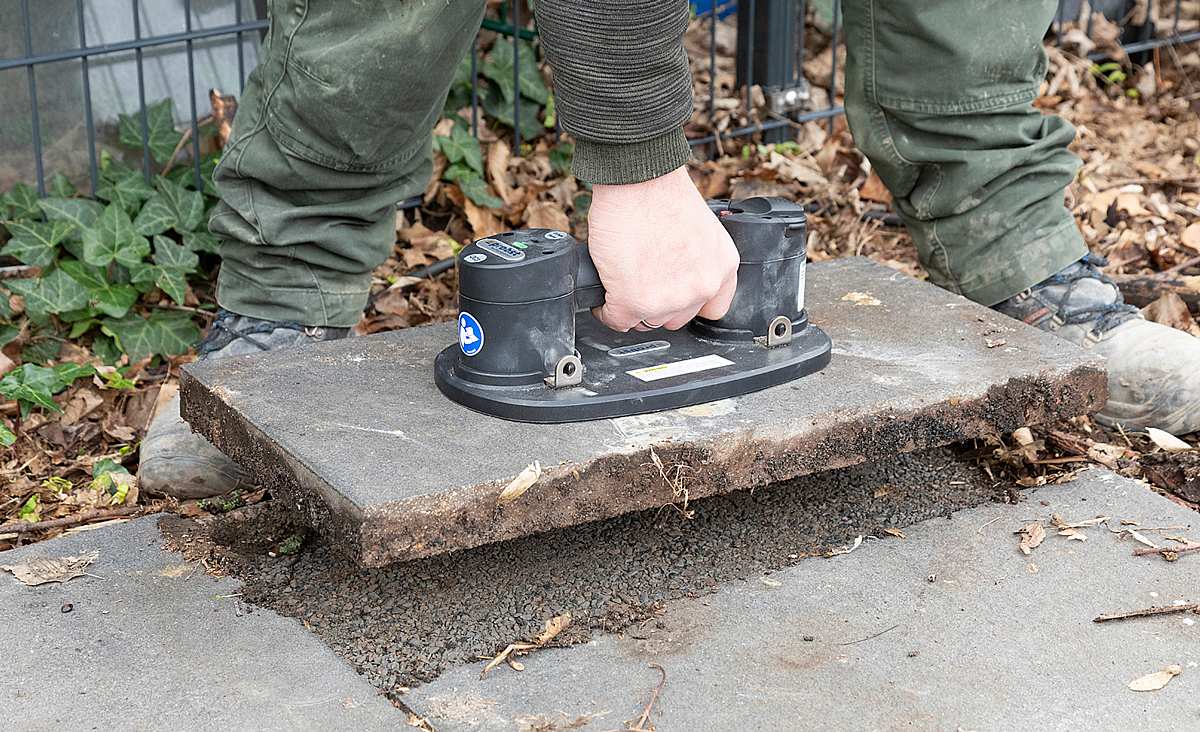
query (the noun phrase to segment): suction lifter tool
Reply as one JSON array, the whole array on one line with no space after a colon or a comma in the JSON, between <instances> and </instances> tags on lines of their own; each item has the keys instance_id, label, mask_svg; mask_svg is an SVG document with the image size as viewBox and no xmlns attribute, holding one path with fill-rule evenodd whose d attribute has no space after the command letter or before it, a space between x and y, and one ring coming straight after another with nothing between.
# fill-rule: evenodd
<instances>
[{"instance_id":1,"label":"suction lifter tool","mask_svg":"<svg viewBox=\"0 0 1200 732\"><path fill-rule=\"evenodd\" d=\"M595 320L588 310L604 303L604 291L586 246L562 231L536 229L508 232L476 241L461 251L457 261L460 280L459 343L443 350L435 360L435 382L444 395L469 408L501 418L525 422L558 423L615 417L680 407L736 396L780 384L821 370L830 360L831 342L825 333L809 322L804 304L807 223L801 206L778 198L752 198L736 201L710 201L710 208L729 232L741 255L736 292L728 314L719 320L696 318L684 330L616 333Z\"/></svg>"}]
</instances>

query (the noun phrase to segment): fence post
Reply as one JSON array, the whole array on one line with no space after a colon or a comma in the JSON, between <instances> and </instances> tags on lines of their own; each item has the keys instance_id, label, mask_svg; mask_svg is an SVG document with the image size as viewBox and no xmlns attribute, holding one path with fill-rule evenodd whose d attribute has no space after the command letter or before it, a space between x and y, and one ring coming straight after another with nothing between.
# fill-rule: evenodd
<instances>
[{"instance_id":1,"label":"fence post","mask_svg":"<svg viewBox=\"0 0 1200 732\"><path fill-rule=\"evenodd\" d=\"M747 99L751 98L749 90L752 85L761 85L766 101L766 114L773 117L782 117L801 106L808 98L807 88L798 72L796 47L798 14L795 7L797 0L753 0L738 3L738 25L736 65L736 84L747 88ZM790 138L792 134L788 128L780 127L763 132L765 142L780 142Z\"/></svg>"}]
</instances>

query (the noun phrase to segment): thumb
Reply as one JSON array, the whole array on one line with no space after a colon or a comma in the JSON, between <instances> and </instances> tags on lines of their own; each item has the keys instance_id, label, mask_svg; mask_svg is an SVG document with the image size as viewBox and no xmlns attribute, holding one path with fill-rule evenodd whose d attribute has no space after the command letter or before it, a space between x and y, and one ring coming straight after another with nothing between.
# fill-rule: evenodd
<instances>
[{"instance_id":1,"label":"thumb","mask_svg":"<svg viewBox=\"0 0 1200 732\"><path fill-rule=\"evenodd\" d=\"M619 332L626 332L632 329L640 320L632 311L625 307L606 301L604 305L592 309L592 315L604 325L610 329Z\"/></svg>"},{"instance_id":2,"label":"thumb","mask_svg":"<svg viewBox=\"0 0 1200 732\"><path fill-rule=\"evenodd\" d=\"M697 316L710 320L717 320L726 315L731 305L737 286L736 270L734 270L722 285L715 295L698 311Z\"/></svg>"}]
</instances>

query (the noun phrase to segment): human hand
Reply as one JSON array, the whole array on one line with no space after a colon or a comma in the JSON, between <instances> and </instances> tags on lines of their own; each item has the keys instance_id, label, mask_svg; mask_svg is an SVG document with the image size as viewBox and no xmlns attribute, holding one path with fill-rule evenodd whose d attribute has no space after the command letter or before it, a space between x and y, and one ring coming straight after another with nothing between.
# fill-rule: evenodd
<instances>
[{"instance_id":1,"label":"human hand","mask_svg":"<svg viewBox=\"0 0 1200 732\"><path fill-rule=\"evenodd\" d=\"M623 185L594 185L588 223L590 253L605 289L605 305L593 310L594 316L611 329L623 332L630 330L646 331L656 327L678 330L696 316L717 320L727 312L735 292L739 255L731 239L692 182L684 166L663 176L642 183Z\"/></svg>"}]
</instances>

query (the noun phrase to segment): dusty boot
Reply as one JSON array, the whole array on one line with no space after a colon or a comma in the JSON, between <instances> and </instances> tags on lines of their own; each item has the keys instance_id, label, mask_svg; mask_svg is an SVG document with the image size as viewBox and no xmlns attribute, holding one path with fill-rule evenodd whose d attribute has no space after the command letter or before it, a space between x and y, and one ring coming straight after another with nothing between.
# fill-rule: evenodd
<instances>
[{"instance_id":1,"label":"dusty boot","mask_svg":"<svg viewBox=\"0 0 1200 732\"><path fill-rule=\"evenodd\" d=\"M180 417L178 395L154 417L140 448L139 482L142 490L188 499L224 494L249 481L247 474L236 464L199 435ZM349 328L307 328L298 324L261 320L220 310L208 334L198 347L198 360L216 359L302 345L319 341L339 339L347 335Z\"/></svg>"},{"instance_id":2,"label":"dusty boot","mask_svg":"<svg viewBox=\"0 0 1200 732\"><path fill-rule=\"evenodd\" d=\"M1133 430L1155 427L1177 435L1200 430L1200 339L1177 329L1143 319L1136 307L1126 304L1117 286L1099 271L1105 260L1091 254L1045 281L995 306L996 310L1064 338L1107 358L1109 400L1097 417L1102 424Z\"/></svg>"}]
</instances>

